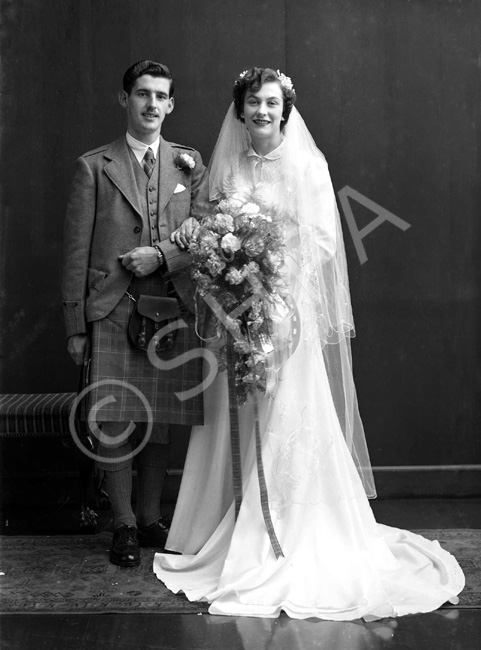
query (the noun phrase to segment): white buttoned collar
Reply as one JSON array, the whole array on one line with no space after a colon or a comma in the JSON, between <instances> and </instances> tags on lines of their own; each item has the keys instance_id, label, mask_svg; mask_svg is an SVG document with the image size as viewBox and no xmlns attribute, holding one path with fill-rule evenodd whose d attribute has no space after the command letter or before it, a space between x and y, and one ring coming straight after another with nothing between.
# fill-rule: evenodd
<instances>
[{"instance_id":1,"label":"white buttoned collar","mask_svg":"<svg viewBox=\"0 0 481 650\"><path fill-rule=\"evenodd\" d=\"M136 139L128 132L126 132L126 138L128 146L130 147L139 163L141 164L146 152L149 148L152 149L155 158L157 159L160 142L160 136L150 145L144 143Z\"/></svg>"},{"instance_id":2,"label":"white buttoned collar","mask_svg":"<svg viewBox=\"0 0 481 650\"><path fill-rule=\"evenodd\" d=\"M275 149L269 153L263 156L259 155L254 149L251 144L247 153L247 158L252 157L257 158L261 160L278 160L282 155L283 148L284 142L284 138L280 145Z\"/></svg>"}]
</instances>

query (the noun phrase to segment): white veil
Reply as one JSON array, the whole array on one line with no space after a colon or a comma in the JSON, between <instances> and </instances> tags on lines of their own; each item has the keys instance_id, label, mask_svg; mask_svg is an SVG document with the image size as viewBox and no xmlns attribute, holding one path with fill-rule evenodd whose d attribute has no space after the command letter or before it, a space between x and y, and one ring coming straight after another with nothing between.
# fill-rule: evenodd
<instances>
[{"instance_id":1,"label":"white veil","mask_svg":"<svg viewBox=\"0 0 481 650\"><path fill-rule=\"evenodd\" d=\"M344 436L363 483L367 496L375 497L374 482L363 428L359 413L352 371L350 340L354 335L354 324L352 316L345 251L338 209L325 157L317 147L300 114L294 106L284 129L279 165L281 182L275 185L275 204L288 224L286 236L290 271L290 294L293 304L303 300L303 321L297 336L318 340L321 344L333 400ZM233 102L224 120L209 166L209 199L215 202L235 191L235 171L238 167L238 161L250 146L250 139L246 126L237 118ZM293 327L286 334L284 329L284 336L294 337Z\"/></svg>"}]
</instances>

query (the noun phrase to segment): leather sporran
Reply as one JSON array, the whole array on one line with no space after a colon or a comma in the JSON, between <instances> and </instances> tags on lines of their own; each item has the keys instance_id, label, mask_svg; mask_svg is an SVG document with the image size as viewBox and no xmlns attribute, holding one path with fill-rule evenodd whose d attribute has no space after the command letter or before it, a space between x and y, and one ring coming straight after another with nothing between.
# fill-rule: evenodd
<instances>
[{"instance_id":1,"label":"leather sporran","mask_svg":"<svg viewBox=\"0 0 481 650\"><path fill-rule=\"evenodd\" d=\"M139 295L136 300L134 309L129 319L128 334L130 343L136 348L146 352L152 338L156 335L158 331L170 325L172 325L180 318L180 311L178 302L176 298L154 296L150 295ZM156 342L155 351L170 350L174 345L177 328L172 327Z\"/></svg>"}]
</instances>

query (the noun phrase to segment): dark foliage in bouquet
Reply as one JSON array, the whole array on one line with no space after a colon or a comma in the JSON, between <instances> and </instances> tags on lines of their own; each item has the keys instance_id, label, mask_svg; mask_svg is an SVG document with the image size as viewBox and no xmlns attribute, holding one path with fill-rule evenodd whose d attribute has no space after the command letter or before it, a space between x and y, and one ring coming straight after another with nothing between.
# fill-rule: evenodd
<instances>
[{"instance_id":1,"label":"dark foliage in bouquet","mask_svg":"<svg viewBox=\"0 0 481 650\"><path fill-rule=\"evenodd\" d=\"M206 300L216 316L218 335L225 338L225 329L234 337L237 402L242 405L256 388L265 391L269 354L273 351L272 326L279 313L288 311L285 303L286 287L283 278L284 255L285 251L283 226L276 215L268 212L250 198L235 196L219 201L214 213L203 217L189 249L193 259L192 274L197 286L197 293Z\"/></svg>"}]
</instances>

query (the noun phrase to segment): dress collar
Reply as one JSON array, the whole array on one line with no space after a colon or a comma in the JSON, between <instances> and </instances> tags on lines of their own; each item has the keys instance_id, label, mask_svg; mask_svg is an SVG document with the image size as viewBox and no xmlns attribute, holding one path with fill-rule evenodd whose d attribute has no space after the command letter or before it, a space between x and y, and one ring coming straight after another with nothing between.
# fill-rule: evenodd
<instances>
[{"instance_id":1,"label":"dress collar","mask_svg":"<svg viewBox=\"0 0 481 650\"><path fill-rule=\"evenodd\" d=\"M262 160L277 160L281 158L283 150L284 142L284 137L281 144L275 149L266 155L262 156L257 153L251 145L247 152L247 157L253 157L258 158Z\"/></svg>"}]
</instances>

